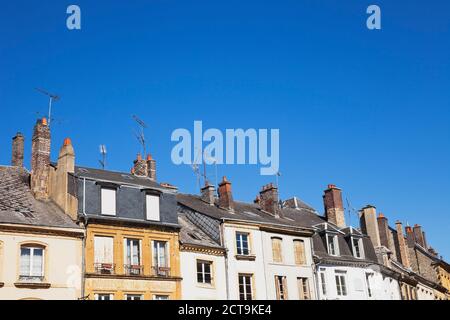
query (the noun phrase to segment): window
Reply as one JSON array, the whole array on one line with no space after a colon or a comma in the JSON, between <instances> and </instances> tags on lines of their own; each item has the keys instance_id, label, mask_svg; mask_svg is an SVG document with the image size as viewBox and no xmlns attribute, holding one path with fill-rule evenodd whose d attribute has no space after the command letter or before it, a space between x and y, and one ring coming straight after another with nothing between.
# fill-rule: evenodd
<instances>
[{"instance_id":1,"label":"window","mask_svg":"<svg viewBox=\"0 0 450 320\"><path fill-rule=\"evenodd\" d=\"M169 295L153 295L153 300L168 300L170 299Z\"/></svg>"},{"instance_id":2,"label":"window","mask_svg":"<svg viewBox=\"0 0 450 320\"><path fill-rule=\"evenodd\" d=\"M327 295L326 278L325 269L320 269L319 275L320 281L321 292L323 296L325 296Z\"/></svg>"},{"instance_id":3,"label":"window","mask_svg":"<svg viewBox=\"0 0 450 320\"><path fill-rule=\"evenodd\" d=\"M366 273L366 281L368 293L368 297L372 297L372 292L370 282L373 275L372 273Z\"/></svg>"},{"instance_id":4,"label":"window","mask_svg":"<svg viewBox=\"0 0 450 320\"><path fill-rule=\"evenodd\" d=\"M303 240L294 240L294 250L295 260L295 264L300 265L305 265L306 263L305 249L305 245Z\"/></svg>"},{"instance_id":5,"label":"window","mask_svg":"<svg viewBox=\"0 0 450 320\"><path fill-rule=\"evenodd\" d=\"M20 279L28 281L42 281L44 276L44 247L34 246L25 245L21 246L20 259Z\"/></svg>"},{"instance_id":6,"label":"window","mask_svg":"<svg viewBox=\"0 0 450 320\"><path fill-rule=\"evenodd\" d=\"M272 248L273 262L276 262L281 263L283 259L282 258L282 239L280 238L272 238Z\"/></svg>"},{"instance_id":7,"label":"window","mask_svg":"<svg viewBox=\"0 0 450 320\"><path fill-rule=\"evenodd\" d=\"M249 247L249 234L247 233L237 232L236 234L236 238L237 254L240 255L248 255L250 254Z\"/></svg>"},{"instance_id":8,"label":"window","mask_svg":"<svg viewBox=\"0 0 450 320\"><path fill-rule=\"evenodd\" d=\"M125 246L125 270L127 274L132 275L138 275L142 274L141 257L141 240L136 239L124 238Z\"/></svg>"},{"instance_id":9,"label":"window","mask_svg":"<svg viewBox=\"0 0 450 320\"><path fill-rule=\"evenodd\" d=\"M299 293L299 299L302 300L309 300L311 299L310 295L309 284L308 278L297 278L297 282Z\"/></svg>"},{"instance_id":10,"label":"window","mask_svg":"<svg viewBox=\"0 0 450 320\"><path fill-rule=\"evenodd\" d=\"M116 189L108 188L102 188L101 191L101 213L104 215L112 215L112 216L116 215Z\"/></svg>"},{"instance_id":11,"label":"window","mask_svg":"<svg viewBox=\"0 0 450 320\"><path fill-rule=\"evenodd\" d=\"M95 271L98 273L108 274L112 274L114 270L113 257L113 237L94 236L94 263Z\"/></svg>"},{"instance_id":12,"label":"window","mask_svg":"<svg viewBox=\"0 0 450 320\"><path fill-rule=\"evenodd\" d=\"M125 300L143 300L143 296L142 295L134 294L126 294L125 296Z\"/></svg>"},{"instance_id":13,"label":"window","mask_svg":"<svg viewBox=\"0 0 450 320\"><path fill-rule=\"evenodd\" d=\"M275 281L277 297L277 300L287 300L287 290L286 277L282 276L275 276Z\"/></svg>"},{"instance_id":14,"label":"window","mask_svg":"<svg viewBox=\"0 0 450 320\"><path fill-rule=\"evenodd\" d=\"M158 221L160 221L160 209L159 204L160 198L158 197L160 196L147 194L146 197L146 216L147 220Z\"/></svg>"},{"instance_id":15,"label":"window","mask_svg":"<svg viewBox=\"0 0 450 320\"><path fill-rule=\"evenodd\" d=\"M197 260L197 279L198 283L205 284L212 284L212 262L210 261L203 261Z\"/></svg>"},{"instance_id":16,"label":"window","mask_svg":"<svg viewBox=\"0 0 450 320\"><path fill-rule=\"evenodd\" d=\"M115 300L112 298L114 298L113 294L107 293L103 293L99 294L95 294L94 296L96 301L97 300Z\"/></svg>"},{"instance_id":17,"label":"window","mask_svg":"<svg viewBox=\"0 0 450 320\"><path fill-rule=\"evenodd\" d=\"M327 241L328 253L329 254L333 256L337 256L338 254L337 240L337 236L335 235L327 235L326 237Z\"/></svg>"},{"instance_id":18,"label":"window","mask_svg":"<svg viewBox=\"0 0 450 320\"><path fill-rule=\"evenodd\" d=\"M169 267L168 256L168 243L164 241L154 241L153 244L153 266L154 274L158 276L169 276L169 271L170 271Z\"/></svg>"},{"instance_id":19,"label":"window","mask_svg":"<svg viewBox=\"0 0 450 320\"><path fill-rule=\"evenodd\" d=\"M362 239L360 238L351 238L353 250L354 256L357 258L364 258L363 253L363 246Z\"/></svg>"},{"instance_id":20,"label":"window","mask_svg":"<svg viewBox=\"0 0 450 320\"><path fill-rule=\"evenodd\" d=\"M252 275L248 274L239 274L238 278L239 282L239 296L240 300L253 300L252 291Z\"/></svg>"},{"instance_id":21,"label":"window","mask_svg":"<svg viewBox=\"0 0 450 320\"><path fill-rule=\"evenodd\" d=\"M340 296L347 296L346 279L346 272L342 271L336 271L335 276L336 281L337 295Z\"/></svg>"}]
</instances>

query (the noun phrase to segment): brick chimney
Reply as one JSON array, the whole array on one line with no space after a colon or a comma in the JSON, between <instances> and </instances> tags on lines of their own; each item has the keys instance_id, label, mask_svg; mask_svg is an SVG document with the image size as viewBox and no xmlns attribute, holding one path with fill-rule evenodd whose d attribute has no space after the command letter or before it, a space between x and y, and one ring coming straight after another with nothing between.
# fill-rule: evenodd
<instances>
[{"instance_id":1,"label":"brick chimney","mask_svg":"<svg viewBox=\"0 0 450 320\"><path fill-rule=\"evenodd\" d=\"M205 185L201 190L201 199L207 203L211 205L214 205L215 203L215 189L213 185L211 185L207 180L205 184Z\"/></svg>"},{"instance_id":2,"label":"brick chimney","mask_svg":"<svg viewBox=\"0 0 450 320\"><path fill-rule=\"evenodd\" d=\"M69 185L74 182L69 181L69 174L74 173L75 169L75 152L70 138L65 138L59 153L56 169L50 173L52 183L50 185L50 193L52 198L60 208L74 220L77 219L78 204L76 194L75 192L69 192L69 188L75 188L75 184Z\"/></svg>"},{"instance_id":3,"label":"brick chimney","mask_svg":"<svg viewBox=\"0 0 450 320\"><path fill-rule=\"evenodd\" d=\"M406 233L407 245L410 247L414 247L416 241L415 236L413 230L411 226L407 225L405 228Z\"/></svg>"},{"instance_id":4,"label":"brick chimney","mask_svg":"<svg viewBox=\"0 0 450 320\"><path fill-rule=\"evenodd\" d=\"M326 217L328 221L336 225L341 228L343 228L346 226L345 223L344 211L342 199L342 193L341 189L337 188L335 185L329 184L327 189L324 192L323 198Z\"/></svg>"},{"instance_id":5,"label":"brick chimney","mask_svg":"<svg viewBox=\"0 0 450 320\"><path fill-rule=\"evenodd\" d=\"M421 226L417 224L415 224L413 228L413 231L416 243L417 243L424 248L426 248L423 234Z\"/></svg>"},{"instance_id":6,"label":"brick chimney","mask_svg":"<svg viewBox=\"0 0 450 320\"><path fill-rule=\"evenodd\" d=\"M370 238L374 247L376 248L381 246L379 229L378 228L378 223L376 213L376 207L370 205L365 206L360 212L360 223L361 229L363 233L368 235Z\"/></svg>"},{"instance_id":7,"label":"brick chimney","mask_svg":"<svg viewBox=\"0 0 450 320\"><path fill-rule=\"evenodd\" d=\"M219 187L218 191L219 195L219 207L230 211L234 211L234 204L232 194L231 185L231 181L230 183L224 175L222 182L219 183Z\"/></svg>"},{"instance_id":8,"label":"brick chimney","mask_svg":"<svg viewBox=\"0 0 450 320\"><path fill-rule=\"evenodd\" d=\"M388 220L384 215L383 213L380 213L377 219L380 239L380 243L383 247L384 246L392 251L393 245L390 240L390 233L388 224Z\"/></svg>"},{"instance_id":9,"label":"brick chimney","mask_svg":"<svg viewBox=\"0 0 450 320\"><path fill-rule=\"evenodd\" d=\"M12 166L23 167L24 155L24 136L19 132L13 137L12 142L12 157L11 164Z\"/></svg>"},{"instance_id":10,"label":"brick chimney","mask_svg":"<svg viewBox=\"0 0 450 320\"><path fill-rule=\"evenodd\" d=\"M149 155L147 157L147 175L152 181L156 181L156 161L151 157L153 156Z\"/></svg>"},{"instance_id":11,"label":"brick chimney","mask_svg":"<svg viewBox=\"0 0 450 320\"><path fill-rule=\"evenodd\" d=\"M423 236L424 246L425 249L428 249L428 243L427 245L426 235L424 231L422 233Z\"/></svg>"},{"instance_id":12,"label":"brick chimney","mask_svg":"<svg viewBox=\"0 0 450 320\"><path fill-rule=\"evenodd\" d=\"M280 213L281 211L279 205L278 188L276 187L271 183L264 186L263 187L259 194L259 204L261 209L265 211L278 218L280 217Z\"/></svg>"},{"instance_id":13,"label":"brick chimney","mask_svg":"<svg viewBox=\"0 0 450 320\"><path fill-rule=\"evenodd\" d=\"M47 199L48 197L49 170L50 158L50 146L51 142L50 133L46 118L38 119L33 132L32 143L31 166L31 189L34 195L38 199Z\"/></svg>"},{"instance_id":14,"label":"brick chimney","mask_svg":"<svg viewBox=\"0 0 450 320\"><path fill-rule=\"evenodd\" d=\"M398 240L399 245L401 262L406 268L410 268L410 263L409 259L408 250L404 236L402 223L398 220L396 223L396 228Z\"/></svg>"},{"instance_id":15,"label":"brick chimney","mask_svg":"<svg viewBox=\"0 0 450 320\"><path fill-rule=\"evenodd\" d=\"M144 177L146 177L148 173L147 170L147 161L142 158L141 154L137 154L137 156L136 160L133 161L133 166L132 173L137 176Z\"/></svg>"}]
</instances>

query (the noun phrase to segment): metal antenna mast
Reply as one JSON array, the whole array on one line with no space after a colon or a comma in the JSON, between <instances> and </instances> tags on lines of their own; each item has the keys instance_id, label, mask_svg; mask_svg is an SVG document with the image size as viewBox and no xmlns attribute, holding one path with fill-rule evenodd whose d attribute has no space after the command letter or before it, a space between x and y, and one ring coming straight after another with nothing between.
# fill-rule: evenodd
<instances>
[{"instance_id":1,"label":"metal antenna mast","mask_svg":"<svg viewBox=\"0 0 450 320\"><path fill-rule=\"evenodd\" d=\"M107 153L106 146L102 144L99 147L100 153L102 156L102 160L99 160L99 162L101 165L103 170L105 169L106 165L106 155Z\"/></svg>"},{"instance_id":2,"label":"metal antenna mast","mask_svg":"<svg viewBox=\"0 0 450 320\"><path fill-rule=\"evenodd\" d=\"M218 176L217 163L217 159L213 157L209 157L205 156L204 159L208 159L206 160L213 162L213 163L215 167L215 187L217 190L218 182Z\"/></svg>"},{"instance_id":3,"label":"metal antenna mast","mask_svg":"<svg viewBox=\"0 0 450 320\"><path fill-rule=\"evenodd\" d=\"M347 224L351 225L351 217L352 215L350 214L355 213L358 217L358 213L357 210L353 207L351 206L350 202L347 197L346 200L347 206L347 210L349 218L349 223Z\"/></svg>"},{"instance_id":4,"label":"metal antenna mast","mask_svg":"<svg viewBox=\"0 0 450 320\"><path fill-rule=\"evenodd\" d=\"M277 202L280 203L280 197L279 194L280 194L279 190L280 192L279 187L279 177L281 177L281 173L278 171L276 174L276 185L278 192L277 191L278 197Z\"/></svg>"},{"instance_id":5,"label":"metal antenna mast","mask_svg":"<svg viewBox=\"0 0 450 320\"><path fill-rule=\"evenodd\" d=\"M140 127L140 131L136 133L135 131L135 133L136 137L141 145L144 158L146 155L146 142L145 138L144 131L147 127L146 123L135 115L132 115L132 116L135 121L139 126Z\"/></svg>"},{"instance_id":6,"label":"metal antenna mast","mask_svg":"<svg viewBox=\"0 0 450 320\"><path fill-rule=\"evenodd\" d=\"M50 127L51 121L52 102L54 101L58 101L60 98L61 97L55 94L52 94L44 90L39 88L35 88L36 90L45 95L49 97L48 117L48 127Z\"/></svg>"}]
</instances>

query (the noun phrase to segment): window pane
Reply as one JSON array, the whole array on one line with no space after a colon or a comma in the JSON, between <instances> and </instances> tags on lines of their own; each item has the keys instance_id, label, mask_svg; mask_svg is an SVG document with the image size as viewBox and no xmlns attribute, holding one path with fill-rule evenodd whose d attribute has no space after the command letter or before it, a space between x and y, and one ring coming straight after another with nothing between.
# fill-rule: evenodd
<instances>
[{"instance_id":1,"label":"window pane","mask_svg":"<svg viewBox=\"0 0 450 320\"><path fill-rule=\"evenodd\" d=\"M33 267L32 272L32 276L42 276L43 272L43 249L38 248L34 248L33 253L32 259L33 263L32 262Z\"/></svg>"},{"instance_id":2,"label":"window pane","mask_svg":"<svg viewBox=\"0 0 450 320\"><path fill-rule=\"evenodd\" d=\"M27 276L25 275L30 275L30 248L22 247L21 250L21 258L20 271L20 275Z\"/></svg>"}]
</instances>

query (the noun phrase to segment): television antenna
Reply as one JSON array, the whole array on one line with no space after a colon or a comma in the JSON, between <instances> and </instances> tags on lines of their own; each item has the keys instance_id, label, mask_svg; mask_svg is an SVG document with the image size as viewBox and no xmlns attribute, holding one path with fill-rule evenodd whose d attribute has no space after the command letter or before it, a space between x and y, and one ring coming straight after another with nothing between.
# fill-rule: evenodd
<instances>
[{"instance_id":1,"label":"television antenna","mask_svg":"<svg viewBox=\"0 0 450 320\"><path fill-rule=\"evenodd\" d=\"M102 168L102 170L104 170L106 166L106 156L107 152L106 147L104 144L101 144L99 147L100 154L102 155L102 160L99 160L99 162Z\"/></svg>"},{"instance_id":2,"label":"television antenna","mask_svg":"<svg viewBox=\"0 0 450 320\"><path fill-rule=\"evenodd\" d=\"M279 177L281 177L281 172L279 171L277 171L276 175L275 173L276 179L276 187L278 192L277 193L278 197L277 202L279 205L281 202L280 198L279 194L280 196L279 187Z\"/></svg>"},{"instance_id":3,"label":"television antenna","mask_svg":"<svg viewBox=\"0 0 450 320\"><path fill-rule=\"evenodd\" d=\"M218 184L218 177L217 162L218 162L216 158L212 157L204 156L204 160L205 159L213 163L215 167L215 188L217 188Z\"/></svg>"},{"instance_id":4,"label":"television antenna","mask_svg":"<svg viewBox=\"0 0 450 320\"><path fill-rule=\"evenodd\" d=\"M35 88L37 91L49 97L48 117L48 127L50 127L52 117L51 119L52 104L54 102L52 101L56 101L60 100L60 96L53 94L50 93L45 90L39 88Z\"/></svg>"},{"instance_id":5,"label":"television antenna","mask_svg":"<svg viewBox=\"0 0 450 320\"><path fill-rule=\"evenodd\" d=\"M193 171L196 176L197 180L197 185L199 190L201 187L201 178L203 177L205 183L205 185L207 180L206 173L206 169L204 159L202 160L203 164L203 174L200 170L199 158L201 154L201 151L196 148L197 151L196 156L194 161L191 165L191 167Z\"/></svg>"},{"instance_id":6,"label":"television antenna","mask_svg":"<svg viewBox=\"0 0 450 320\"><path fill-rule=\"evenodd\" d=\"M347 209L347 213L349 218L349 223L347 224L351 225L351 221L352 213L353 213L358 216L358 212L351 204L348 198L346 197L347 208L345 209Z\"/></svg>"},{"instance_id":7,"label":"television antenna","mask_svg":"<svg viewBox=\"0 0 450 320\"><path fill-rule=\"evenodd\" d=\"M136 115L132 115L132 117L139 127L140 128L138 132L135 131L135 135L140 144L142 148L144 158L146 155L146 143L145 136L144 132L147 127L146 123L138 117Z\"/></svg>"}]
</instances>

